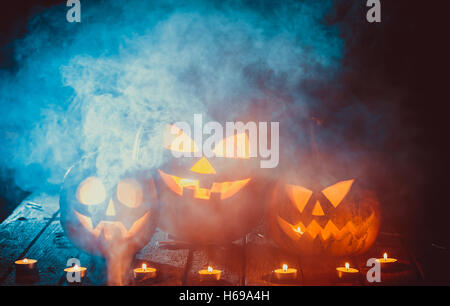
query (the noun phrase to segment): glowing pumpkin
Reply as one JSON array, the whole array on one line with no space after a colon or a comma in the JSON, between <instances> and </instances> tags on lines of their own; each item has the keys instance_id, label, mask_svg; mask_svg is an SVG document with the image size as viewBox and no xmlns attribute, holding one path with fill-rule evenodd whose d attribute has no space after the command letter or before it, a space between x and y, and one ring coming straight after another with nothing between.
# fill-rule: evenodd
<instances>
[{"instance_id":1,"label":"glowing pumpkin","mask_svg":"<svg viewBox=\"0 0 450 306\"><path fill-rule=\"evenodd\" d=\"M281 247L287 250L298 254L315 255L320 254L338 256L357 254L367 251L375 241L380 226L379 204L375 196L370 192L357 187L354 179L346 179L327 186L315 186L319 188L308 188L301 184L293 184L279 183L274 189L269 201L267 211L267 221L268 231L275 242Z\"/></svg>"},{"instance_id":2,"label":"glowing pumpkin","mask_svg":"<svg viewBox=\"0 0 450 306\"><path fill-rule=\"evenodd\" d=\"M108 258L124 254L134 254L149 242L151 238L157 223L156 205L157 205L156 191L152 177L145 171L125 174L118 182L107 182L96 175L95 156L84 159L70 169L65 178L60 196L61 222L67 235L76 246L90 253Z\"/></svg>"},{"instance_id":3,"label":"glowing pumpkin","mask_svg":"<svg viewBox=\"0 0 450 306\"><path fill-rule=\"evenodd\" d=\"M205 244L230 242L243 236L260 221L263 214L263 205L261 205L260 192L262 186L257 185L253 175L257 163L256 158L250 158L250 151L249 140L246 133L239 134L223 139L217 143L214 149L215 156L211 158L201 157L182 157L176 158L172 155L172 151L195 152L198 148L194 141L186 134L182 130L178 130L178 145L175 145L173 135L166 133L164 139L165 158L167 162L158 170L159 177L156 181L160 203L160 227L167 232L181 240L193 243ZM229 148L236 153L233 158L225 154Z\"/></svg>"}]
</instances>

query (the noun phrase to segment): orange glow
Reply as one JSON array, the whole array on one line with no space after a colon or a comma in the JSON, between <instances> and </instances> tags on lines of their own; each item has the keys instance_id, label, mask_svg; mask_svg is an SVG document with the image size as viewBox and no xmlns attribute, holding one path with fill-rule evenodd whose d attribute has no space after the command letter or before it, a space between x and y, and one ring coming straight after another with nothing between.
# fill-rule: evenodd
<instances>
[{"instance_id":1,"label":"orange glow","mask_svg":"<svg viewBox=\"0 0 450 306\"><path fill-rule=\"evenodd\" d=\"M345 263L345 267L347 271L348 269L349 271L350 265L349 263Z\"/></svg>"},{"instance_id":2,"label":"orange glow","mask_svg":"<svg viewBox=\"0 0 450 306\"><path fill-rule=\"evenodd\" d=\"M192 166L190 170L197 173L206 174L216 174L216 172L214 168L210 163L205 157L202 157L201 159Z\"/></svg>"},{"instance_id":3,"label":"orange glow","mask_svg":"<svg viewBox=\"0 0 450 306\"><path fill-rule=\"evenodd\" d=\"M211 272L209 273L213 272L213 268L210 266L208 266L207 270L209 271L207 272Z\"/></svg>"},{"instance_id":4,"label":"orange glow","mask_svg":"<svg viewBox=\"0 0 450 306\"><path fill-rule=\"evenodd\" d=\"M134 278L137 280L143 280L155 278L157 274L157 272L156 268L148 267L145 263L143 264L142 264L141 268L136 268L133 270Z\"/></svg>"},{"instance_id":5,"label":"orange glow","mask_svg":"<svg viewBox=\"0 0 450 306\"><path fill-rule=\"evenodd\" d=\"M172 191L181 196L183 195L184 188L190 189L194 191L194 198L209 200L211 196L211 194L215 193L220 194L220 199L223 200L231 197L243 188L250 180L250 178L242 180L230 182L221 182L223 183L214 182L211 189L199 187L199 180L197 180L182 178L172 175L167 174L160 170L158 170L164 182Z\"/></svg>"},{"instance_id":6,"label":"orange glow","mask_svg":"<svg viewBox=\"0 0 450 306\"><path fill-rule=\"evenodd\" d=\"M192 138L185 132L174 125L168 125L165 131L163 138L163 146L167 149L178 152L186 152L184 153L193 152L198 152L198 147Z\"/></svg>"},{"instance_id":7,"label":"orange glow","mask_svg":"<svg viewBox=\"0 0 450 306\"><path fill-rule=\"evenodd\" d=\"M180 179L176 181L178 182L178 184L183 187L197 187L199 183L199 181L198 180L188 179Z\"/></svg>"},{"instance_id":8,"label":"orange glow","mask_svg":"<svg viewBox=\"0 0 450 306\"><path fill-rule=\"evenodd\" d=\"M123 238L129 238L133 236L138 232L142 230L143 227L148 221L150 217L150 212L148 212L136 221L135 221L128 231L122 222L118 221L100 221L94 229L93 226L92 219L79 213L75 211L75 215L82 226L92 234L98 238L103 231L106 239L111 238L112 233L118 230Z\"/></svg>"},{"instance_id":9,"label":"orange glow","mask_svg":"<svg viewBox=\"0 0 450 306\"><path fill-rule=\"evenodd\" d=\"M304 233L301 229L301 228L299 225L297 228L293 228L295 229L293 230L301 235L305 234Z\"/></svg>"},{"instance_id":10,"label":"orange glow","mask_svg":"<svg viewBox=\"0 0 450 306\"><path fill-rule=\"evenodd\" d=\"M383 254L383 258L381 258L377 259L377 261L382 263L385 264L391 264L397 262L397 259L393 258L388 258L388 254L386 252Z\"/></svg>"},{"instance_id":11,"label":"orange glow","mask_svg":"<svg viewBox=\"0 0 450 306\"><path fill-rule=\"evenodd\" d=\"M319 201L316 201L312 214L312 215L317 216L323 216L325 215Z\"/></svg>"},{"instance_id":12,"label":"orange glow","mask_svg":"<svg viewBox=\"0 0 450 306\"><path fill-rule=\"evenodd\" d=\"M38 261L34 259L29 259L25 258L20 260L15 261L15 264L20 265L33 265Z\"/></svg>"},{"instance_id":13,"label":"orange glow","mask_svg":"<svg viewBox=\"0 0 450 306\"><path fill-rule=\"evenodd\" d=\"M352 178L351 180L343 181L336 184L328 187L323 190L322 191L322 192L327 198L335 208L339 205L348 193L349 192L354 181Z\"/></svg>"},{"instance_id":14,"label":"orange glow","mask_svg":"<svg viewBox=\"0 0 450 306\"><path fill-rule=\"evenodd\" d=\"M313 220L306 227L301 221L297 224L293 225L286 221L282 218L278 216L277 218L280 228L293 240L298 240L302 238L306 234L313 239L319 237L324 240L329 240L327 239L334 238L339 240L349 235L360 235L360 230L352 221L348 221L340 230L331 220L328 220L325 226L321 227L317 221ZM376 218L375 214L373 214L363 223L365 224L358 226L363 229L366 225L371 223L374 218ZM302 235L298 235L298 229L300 229Z\"/></svg>"},{"instance_id":15,"label":"orange glow","mask_svg":"<svg viewBox=\"0 0 450 306\"><path fill-rule=\"evenodd\" d=\"M106 190L101 180L95 177L88 177L79 185L76 194L76 196L79 202L85 205L96 205L102 203L106 198Z\"/></svg>"},{"instance_id":16,"label":"orange glow","mask_svg":"<svg viewBox=\"0 0 450 306\"><path fill-rule=\"evenodd\" d=\"M275 276L276 280L281 281L292 281L296 279L297 279L297 269L293 268L288 268L288 266L287 264L283 264L281 269L276 269L273 271Z\"/></svg>"},{"instance_id":17,"label":"orange glow","mask_svg":"<svg viewBox=\"0 0 450 306\"><path fill-rule=\"evenodd\" d=\"M287 193L291 201L296 205L299 212L303 212L303 211L311 196L312 195L312 191L300 186L291 185L287 185Z\"/></svg>"},{"instance_id":18,"label":"orange glow","mask_svg":"<svg viewBox=\"0 0 450 306\"><path fill-rule=\"evenodd\" d=\"M249 159L251 155L249 138L245 132L231 136L230 136L220 141L216 146L213 151L217 157L241 158L245 159Z\"/></svg>"},{"instance_id":19,"label":"orange glow","mask_svg":"<svg viewBox=\"0 0 450 306\"><path fill-rule=\"evenodd\" d=\"M81 267L77 265L73 265L75 266L69 267L64 269L64 272L69 272L71 273L76 272L80 272L82 278L83 277L86 275L87 268L85 267Z\"/></svg>"},{"instance_id":20,"label":"orange glow","mask_svg":"<svg viewBox=\"0 0 450 306\"><path fill-rule=\"evenodd\" d=\"M141 187L139 183L132 179L127 179L119 182L117 186L117 199L122 203L129 207L134 208L138 207L142 203L143 197L143 192Z\"/></svg>"}]
</instances>

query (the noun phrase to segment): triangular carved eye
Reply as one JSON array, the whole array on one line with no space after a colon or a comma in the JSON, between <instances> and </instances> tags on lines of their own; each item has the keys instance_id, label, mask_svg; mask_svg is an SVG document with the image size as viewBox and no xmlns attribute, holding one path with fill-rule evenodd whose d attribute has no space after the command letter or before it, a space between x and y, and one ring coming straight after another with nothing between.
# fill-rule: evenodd
<instances>
[{"instance_id":1,"label":"triangular carved eye","mask_svg":"<svg viewBox=\"0 0 450 306\"><path fill-rule=\"evenodd\" d=\"M354 179L343 181L328 187L322 190L322 192L324 195L331 203L335 208L339 205L348 193L349 192L354 181Z\"/></svg>"},{"instance_id":2,"label":"triangular carved eye","mask_svg":"<svg viewBox=\"0 0 450 306\"><path fill-rule=\"evenodd\" d=\"M85 205L96 205L102 203L106 198L106 190L101 180L96 177L87 177L78 187L76 193L76 197L79 202Z\"/></svg>"},{"instance_id":3,"label":"triangular carved eye","mask_svg":"<svg viewBox=\"0 0 450 306\"><path fill-rule=\"evenodd\" d=\"M287 185L287 192L288 196L290 199L296 206L301 213L304 209L310 198L312 194L312 191L305 188L301 186L291 185Z\"/></svg>"}]
</instances>

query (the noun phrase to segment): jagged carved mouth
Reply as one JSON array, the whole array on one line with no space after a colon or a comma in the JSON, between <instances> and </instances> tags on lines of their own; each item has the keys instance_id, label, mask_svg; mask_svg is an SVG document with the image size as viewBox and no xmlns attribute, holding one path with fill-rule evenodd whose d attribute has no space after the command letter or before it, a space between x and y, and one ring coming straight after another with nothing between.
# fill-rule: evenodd
<instances>
[{"instance_id":1,"label":"jagged carved mouth","mask_svg":"<svg viewBox=\"0 0 450 306\"><path fill-rule=\"evenodd\" d=\"M351 221L349 221L340 229L334 224L332 220L329 220L324 227L320 226L317 221L313 220L306 226L301 222L294 225L286 221L282 218L278 216L277 219L280 227L286 235L287 235L293 240L299 240L305 237L306 235L315 240L318 237L323 240L327 240L331 237L336 238L334 239L339 240L346 236L350 234L355 236L359 236L366 232L368 228L372 223L375 217L375 214L373 214L365 220L362 225L356 225Z\"/></svg>"},{"instance_id":2,"label":"jagged carved mouth","mask_svg":"<svg viewBox=\"0 0 450 306\"><path fill-rule=\"evenodd\" d=\"M164 182L172 191L181 196L183 196L183 191L186 189L191 190L194 198L208 200L212 197L216 197L222 200L226 199L231 197L241 190L243 187L247 185L250 180L250 178L242 180L227 182L214 182L211 188L203 188L199 186L199 180L197 180L182 178L172 175L167 174L160 170L158 170Z\"/></svg>"},{"instance_id":3,"label":"jagged carved mouth","mask_svg":"<svg viewBox=\"0 0 450 306\"><path fill-rule=\"evenodd\" d=\"M94 229L93 226L92 219L75 211L75 214L83 227L98 238L102 232L106 240L110 240L115 237L119 234L121 238L127 239L133 236L137 233L141 231L143 227L147 224L150 217L150 212L145 213L142 217L135 221L132 226L128 230L125 226L121 221L100 221Z\"/></svg>"}]
</instances>

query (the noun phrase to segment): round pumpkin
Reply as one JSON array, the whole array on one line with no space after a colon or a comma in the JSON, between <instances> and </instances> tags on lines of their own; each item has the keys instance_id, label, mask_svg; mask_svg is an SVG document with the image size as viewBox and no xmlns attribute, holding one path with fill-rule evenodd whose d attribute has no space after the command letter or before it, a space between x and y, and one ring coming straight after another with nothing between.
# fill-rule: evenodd
<instances>
[{"instance_id":1,"label":"round pumpkin","mask_svg":"<svg viewBox=\"0 0 450 306\"><path fill-rule=\"evenodd\" d=\"M374 194L370 191L359 188L354 178L341 179L329 184L317 183L311 186L304 183L300 183L300 179L296 182L279 182L274 188L272 193L268 199L266 225L271 238L281 247L290 252L303 255L322 255L343 256L359 254L363 253L369 249L375 241L379 230L380 222L379 203Z\"/></svg>"},{"instance_id":2,"label":"round pumpkin","mask_svg":"<svg viewBox=\"0 0 450 306\"><path fill-rule=\"evenodd\" d=\"M65 176L60 196L61 223L69 239L79 248L92 254L102 256L107 258L125 254L134 254L147 244L150 240L157 224L157 201L156 190L152 176L146 171L136 170L125 172L117 182L97 175L96 166L96 154L83 159L72 167Z\"/></svg>"},{"instance_id":3,"label":"round pumpkin","mask_svg":"<svg viewBox=\"0 0 450 306\"><path fill-rule=\"evenodd\" d=\"M162 143L164 162L159 168L155 179L160 205L160 212L159 227L179 240L195 244L219 244L231 242L242 237L252 229L262 218L264 211L262 203L261 191L263 187L256 180L255 171L258 167L257 158L249 157L248 151L249 141L247 133L234 135L234 141L230 142L226 137L216 144L213 157L177 157L173 156L174 151L196 153L197 145L191 137L173 125L168 125ZM230 145L241 146L240 148L234 147L233 151L244 149L241 153L233 157L227 157L225 148ZM180 146L174 146L173 135L181 139ZM170 133L171 129L177 130L176 136ZM141 139L139 143L146 142Z\"/></svg>"}]
</instances>

